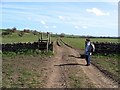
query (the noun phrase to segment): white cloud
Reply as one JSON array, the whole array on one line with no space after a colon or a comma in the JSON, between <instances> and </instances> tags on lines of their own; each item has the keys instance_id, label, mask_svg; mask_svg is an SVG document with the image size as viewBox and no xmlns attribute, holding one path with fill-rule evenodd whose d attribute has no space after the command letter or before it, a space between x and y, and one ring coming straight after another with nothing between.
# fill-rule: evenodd
<instances>
[{"instance_id":1,"label":"white cloud","mask_svg":"<svg viewBox=\"0 0 120 90\"><path fill-rule=\"evenodd\" d=\"M93 13L98 16L109 16L110 15L109 12L104 12L99 9L95 8L91 8L93 9L86 9L87 12Z\"/></svg>"},{"instance_id":2,"label":"white cloud","mask_svg":"<svg viewBox=\"0 0 120 90\"><path fill-rule=\"evenodd\" d=\"M45 25L46 24L45 21L41 20L41 24Z\"/></svg>"},{"instance_id":3,"label":"white cloud","mask_svg":"<svg viewBox=\"0 0 120 90\"><path fill-rule=\"evenodd\" d=\"M79 29L79 26L74 26L75 29Z\"/></svg>"},{"instance_id":4,"label":"white cloud","mask_svg":"<svg viewBox=\"0 0 120 90\"><path fill-rule=\"evenodd\" d=\"M78 30L78 29L82 28L85 29L89 28L86 26L82 26L78 25L80 26L76 25L73 27Z\"/></svg>"},{"instance_id":5,"label":"white cloud","mask_svg":"<svg viewBox=\"0 0 120 90\"><path fill-rule=\"evenodd\" d=\"M83 0L85 1L81 0L0 0L3 2L25 2L23 1L28 2L100 2L97 0ZM101 0L101 2L118 2L120 0Z\"/></svg>"},{"instance_id":6,"label":"white cloud","mask_svg":"<svg viewBox=\"0 0 120 90\"><path fill-rule=\"evenodd\" d=\"M29 29L29 27L25 27L24 29Z\"/></svg>"},{"instance_id":7,"label":"white cloud","mask_svg":"<svg viewBox=\"0 0 120 90\"><path fill-rule=\"evenodd\" d=\"M59 16L57 17L61 20L65 20L65 17L63 16Z\"/></svg>"},{"instance_id":8,"label":"white cloud","mask_svg":"<svg viewBox=\"0 0 120 90\"><path fill-rule=\"evenodd\" d=\"M49 28L46 24L45 27L47 30Z\"/></svg>"},{"instance_id":9,"label":"white cloud","mask_svg":"<svg viewBox=\"0 0 120 90\"><path fill-rule=\"evenodd\" d=\"M85 26L82 26L83 29L87 29L89 27Z\"/></svg>"},{"instance_id":10,"label":"white cloud","mask_svg":"<svg viewBox=\"0 0 120 90\"><path fill-rule=\"evenodd\" d=\"M56 28L55 24L54 26L53 24L53 28Z\"/></svg>"},{"instance_id":11,"label":"white cloud","mask_svg":"<svg viewBox=\"0 0 120 90\"><path fill-rule=\"evenodd\" d=\"M33 18L29 17L28 16L28 20L31 20Z\"/></svg>"},{"instance_id":12,"label":"white cloud","mask_svg":"<svg viewBox=\"0 0 120 90\"><path fill-rule=\"evenodd\" d=\"M71 20L71 16L69 15L66 15L62 16L58 16L58 18L62 21L70 22Z\"/></svg>"}]
</instances>

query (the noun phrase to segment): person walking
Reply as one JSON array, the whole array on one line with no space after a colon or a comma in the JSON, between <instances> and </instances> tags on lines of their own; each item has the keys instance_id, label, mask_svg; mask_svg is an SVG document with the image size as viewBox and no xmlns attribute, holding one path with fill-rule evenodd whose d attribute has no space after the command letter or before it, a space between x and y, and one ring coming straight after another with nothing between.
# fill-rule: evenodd
<instances>
[{"instance_id":1,"label":"person walking","mask_svg":"<svg viewBox=\"0 0 120 90\"><path fill-rule=\"evenodd\" d=\"M89 38L87 38L85 42L85 59L87 64L85 65L88 66L89 66L91 62L90 57L91 52L90 51L91 47L91 43Z\"/></svg>"}]
</instances>

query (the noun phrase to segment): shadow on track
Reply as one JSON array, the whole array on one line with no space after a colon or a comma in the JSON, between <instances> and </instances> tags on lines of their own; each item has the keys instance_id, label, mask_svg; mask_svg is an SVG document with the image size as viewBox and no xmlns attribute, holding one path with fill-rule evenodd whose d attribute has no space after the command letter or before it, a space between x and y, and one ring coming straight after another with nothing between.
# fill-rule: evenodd
<instances>
[{"instance_id":1,"label":"shadow on track","mask_svg":"<svg viewBox=\"0 0 120 90\"><path fill-rule=\"evenodd\" d=\"M77 65L85 66L87 65L75 63L65 63L66 64L53 65L56 66L66 66Z\"/></svg>"},{"instance_id":2,"label":"shadow on track","mask_svg":"<svg viewBox=\"0 0 120 90\"><path fill-rule=\"evenodd\" d=\"M85 55L84 54L80 54L80 57L72 55L68 55L68 57L74 57L80 59L80 58L83 59L85 58Z\"/></svg>"}]
</instances>

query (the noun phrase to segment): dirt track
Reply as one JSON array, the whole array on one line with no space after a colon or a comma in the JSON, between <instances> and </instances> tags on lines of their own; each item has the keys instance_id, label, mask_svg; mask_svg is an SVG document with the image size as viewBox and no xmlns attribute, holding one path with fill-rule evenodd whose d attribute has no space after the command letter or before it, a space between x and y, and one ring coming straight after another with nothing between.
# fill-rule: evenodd
<instances>
[{"instance_id":1,"label":"dirt track","mask_svg":"<svg viewBox=\"0 0 120 90\"><path fill-rule=\"evenodd\" d=\"M51 59L47 66L48 66L47 76L46 83L45 87L48 88L70 88L74 87L85 88L116 88L118 87L116 83L109 79L94 66L93 65L89 66L85 66L86 63L84 59L81 59L79 53L75 50L62 44L60 46L59 42L57 46L57 43L54 43L54 47L55 57L51 58Z\"/></svg>"}]
</instances>

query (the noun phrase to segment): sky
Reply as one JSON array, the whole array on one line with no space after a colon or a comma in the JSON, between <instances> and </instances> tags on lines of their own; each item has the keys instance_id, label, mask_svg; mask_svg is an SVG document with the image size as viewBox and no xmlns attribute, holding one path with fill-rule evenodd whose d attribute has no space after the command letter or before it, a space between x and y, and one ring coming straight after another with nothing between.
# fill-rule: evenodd
<instances>
[{"instance_id":1,"label":"sky","mask_svg":"<svg viewBox=\"0 0 120 90\"><path fill-rule=\"evenodd\" d=\"M38 30L36 31L46 32L59 33L57 34L63 33L73 35L86 35L95 36L118 36L118 3L112 2L2 2L2 4L0 6L0 15L1 13L2 17L0 17L0 23L2 23L2 25L0 25L0 28L11 28L16 27L16 28L21 30L25 29Z\"/></svg>"}]
</instances>

